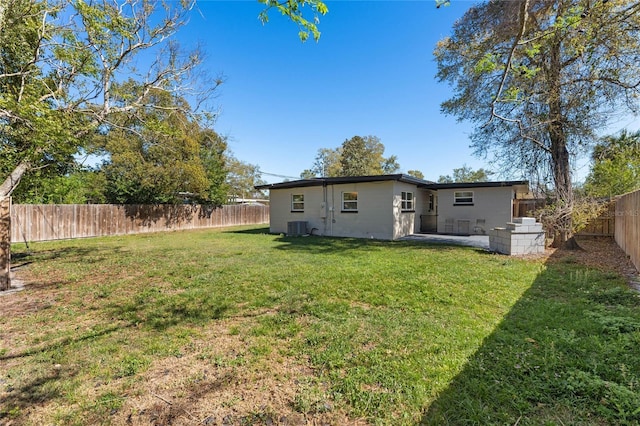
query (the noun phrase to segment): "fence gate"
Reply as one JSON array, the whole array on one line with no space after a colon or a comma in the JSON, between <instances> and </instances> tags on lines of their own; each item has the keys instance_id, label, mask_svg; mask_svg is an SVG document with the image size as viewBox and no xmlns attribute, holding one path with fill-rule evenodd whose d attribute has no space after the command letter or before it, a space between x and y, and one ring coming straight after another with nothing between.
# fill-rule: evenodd
<instances>
[{"instance_id":1,"label":"fence gate","mask_svg":"<svg viewBox=\"0 0 640 426\"><path fill-rule=\"evenodd\" d=\"M10 279L10 255L11 233L10 219L11 201L11 197L2 197L0 200L0 291L7 290L9 289L11 284Z\"/></svg>"}]
</instances>

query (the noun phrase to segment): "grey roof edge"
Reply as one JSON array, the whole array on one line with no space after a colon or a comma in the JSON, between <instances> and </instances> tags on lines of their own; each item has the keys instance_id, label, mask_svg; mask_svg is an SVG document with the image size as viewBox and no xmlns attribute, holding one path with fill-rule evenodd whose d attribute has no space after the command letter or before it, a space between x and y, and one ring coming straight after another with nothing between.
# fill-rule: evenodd
<instances>
[{"instance_id":1,"label":"grey roof edge","mask_svg":"<svg viewBox=\"0 0 640 426\"><path fill-rule=\"evenodd\" d=\"M335 184L358 183L370 182L391 181L397 181L414 184L418 186L435 184L434 182L428 181L404 174L389 174L385 175L361 176L328 177L305 179L255 186L256 190L273 189L280 189L330 185Z\"/></svg>"},{"instance_id":2,"label":"grey roof edge","mask_svg":"<svg viewBox=\"0 0 640 426\"><path fill-rule=\"evenodd\" d=\"M466 182L444 183L431 183L420 185L418 186L422 188L436 190L441 189L475 188L496 187L525 186L529 186L529 180L521 180L519 181L502 181L480 182Z\"/></svg>"}]
</instances>

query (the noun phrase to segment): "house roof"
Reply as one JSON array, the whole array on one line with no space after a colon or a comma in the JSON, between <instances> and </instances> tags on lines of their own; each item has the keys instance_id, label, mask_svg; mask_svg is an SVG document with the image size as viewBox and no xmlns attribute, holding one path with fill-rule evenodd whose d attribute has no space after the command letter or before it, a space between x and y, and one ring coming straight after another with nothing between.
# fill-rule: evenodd
<instances>
[{"instance_id":1,"label":"house roof","mask_svg":"<svg viewBox=\"0 0 640 426\"><path fill-rule=\"evenodd\" d=\"M387 175L363 176L329 177L306 179L297 180L277 183L255 186L256 190L294 188L330 185L337 184L386 181L398 181L418 185L416 186L434 184L433 182L417 178L409 175L401 174L391 174Z\"/></svg>"},{"instance_id":2,"label":"house roof","mask_svg":"<svg viewBox=\"0 0 640 426\"><path fill-rule=\"evenodd\" d=\"M422 188L437 190L440 189L451 189L474 188L501 187L524 186L522 187L528 188L529 182L525 180L520 181L503 181L481 182L466 182L444 183L431 183L420 185L418 185Z\"/></svg>"},{"instance_id":3,"label":"house roof","mask_svg":"<svg viewBox=\"0 0 640 426\"><path fill-rule=\"evenodd\" d=\"M294 188L318 186L351 183L376 182L385 181L397 181L414 184L420 188L435 190L442 189L476 188L499 187L508 187L517 186L526 191L529 183L528 181L506 181L484 182L475 182L437 183L417 178L409 175L401 174L391 174L387 175L363 176L329 177L305 179L255 186L256 190Z\"/></svg>"}]
</instances>

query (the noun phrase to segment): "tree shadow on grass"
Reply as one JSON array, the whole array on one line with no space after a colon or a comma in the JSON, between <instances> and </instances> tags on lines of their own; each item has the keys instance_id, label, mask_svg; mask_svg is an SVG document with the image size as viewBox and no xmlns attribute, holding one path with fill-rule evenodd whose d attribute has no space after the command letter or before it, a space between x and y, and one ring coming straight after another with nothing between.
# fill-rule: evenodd
<instances>
[{"instance_id":1,"label":"tree shadow on grass","mask_svg":"<svg viewBox=\"0 0 640 426\"><path fill-rule=\"evenodd\" d=\"M137 297L125 303L107 305L106 309L112 316L135 326L142 325L158 331L163 331L175 326L183 324L205 324L212 320L221 319L231 307L224 301L216 300L213 296L197 292L172 295L167 297L158 294L147 298Z\"/></svg>"},{"instance_id":2,"label":"tree shadow on grass","mask_svg":"<svg viewBox=\"0 0 640 426\"><path fill-rule=\"evenodd\" d=\"M74 371L60 369L56 369L52 366L51 370L32 378L16 389L10 388L10 390L3 399L0 408L0 424L4 424L2 420L6 419L11 423L12 417L22 416L22 412L32 406L42 404L50 400L56 399L63 396L63 391L59 386L59 379L62 375L67 378L77 375Z\"/></svg>"},{"instance_id":3,"label":"tree shadow on grass","mask_svg":"<svg viewBox=\"0 0 640 426\"><path fill-rule=\"evenodd\" d=\"M484 252L484 250L471 247L465 247L457 244L437 243L430 243L422 241L406 240L397 240L393 241L358 238L340 237L310 236L283 236L277 237L276 241L280 243L275 249L286 251L295 251L322 254L328 254L358 252L362 250L372 252L383 250L395 249L404 250L411 249L422 250L426 248L442 251L454 251L464 249Z\"/></svg>"},{"instance_id":4,"label":"tree shadow on grass","mask_svg":"<svg viewBox=\"0 0 640 426\"><path fill-rule=\"evenodd\" d=\"M246 229L232 229L234 230L223 231L223 233L239 234L250 235L263 235L270 234L270 230L268 226L263 227Z\"/></svg>"},{"instance_id":5,"label":"tree shadow on grass","mask_svg":"<svg viewBox=\"0 0 640 426\"><path fill-rule=\"evenodd\" d=\"M40 364L40 367L29 372L33 376L23 380L13 379L19 381L20 385L14 388L7 383L0 407L0 424L5 424L1 421L6 418L10 425L12 417L21 418L24 410L36 405L41 405L53 400L61 398L65 396L64 382L69 380L78 374L78 366L56 364L45 362ZM99 339L122 329L122 325L110 325L99 331L90 331L74 337L65 337L44 345L32 347L20 352L13 352L0 356L0 363L13 359L30 357L50 353L57 353L72 350L72 346L95 339ZM10 375L5 376L0 375L0 384L4 384L5 377L11 379Z\"/></svg>"},{"instance_id":6,"label":"tree shadow on grass","mask_svg":"<svg viewBox=\"0 0 640 426\"><path fill-rule=\"evenodd\" d=\"M0 361L3 360L26 357L61 349L61 348L91 340L106 336L122 329L124 327L120 325L110 325L99 331L90 331L74 337L65 337L56 341L43 345L32 347L20 352L11 352L5 355L0 356Z\"/></svg>"},{"instance_id":7,"label":"tree shadow on grass","mask_svg":"<svg viewBox=\"0 0 640 426\"><path fill-rule=\"evenodd\" d=\"M628 288L617 274L587 268L579 264L567 252L558 251L548 259L544 269L495 330L483 342L461 371L423 414L421 425L562 424L566 425L595 424L640 424L640 364L636 355L640 352L640 296Z\"/></svg>"}]
</instances>

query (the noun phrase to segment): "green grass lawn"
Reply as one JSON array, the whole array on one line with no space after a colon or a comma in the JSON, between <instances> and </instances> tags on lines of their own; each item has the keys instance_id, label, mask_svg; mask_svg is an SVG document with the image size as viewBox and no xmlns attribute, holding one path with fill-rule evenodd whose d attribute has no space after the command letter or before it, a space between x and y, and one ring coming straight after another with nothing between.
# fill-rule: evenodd
<instances>
[{"instance_id":1,"label":"green grass lawn","mask_svg":"<svg viewBox=\"0 0 640 426\"><path fill-rule=\"evenodd\" d=\"M0 424L240 424L356 424L513 425L640 424L640 298L615 274L586 268L569 257L554 261L515 259L470 248L417 243L312 237L291 238L267 234L267 228L239 228L54 242L12 247L15 264L25 264L20 274L28 283L25 291L0 298Z\"/></svg>"}]
</instances>

